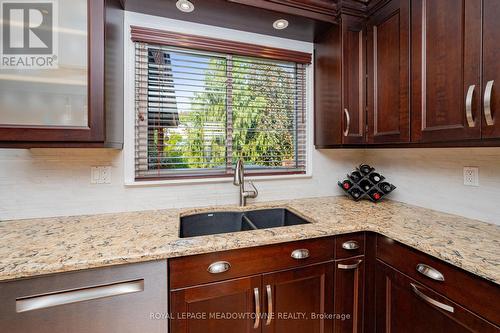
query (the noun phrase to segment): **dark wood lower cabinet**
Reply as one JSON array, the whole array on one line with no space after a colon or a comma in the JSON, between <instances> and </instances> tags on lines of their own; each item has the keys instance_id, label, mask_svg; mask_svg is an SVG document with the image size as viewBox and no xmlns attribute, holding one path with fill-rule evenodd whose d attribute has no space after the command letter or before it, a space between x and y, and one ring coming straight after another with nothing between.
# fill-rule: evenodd
<instances>
[{"instance_id":1,"label":"dark wood lower cabinet","mask_svg":"<svg viewBox=\"0 0 500 333\"><path fill-rule=\"evenodd\" d=\"M444 297L394 269L379 261L376 265L376 332L402 332L407 333L438 332L452 332L456 333L467 332L498 332L499 328Z\"/></svg>"},{"instance_id":2,"label":"dark wood lower cabinet","mask_svg":"<svg viewBox=\"0 0 500 333\"><path fill-rule=\"evenodd\" d=\"M171 291L171 313L173 317L171 324L171 333L242 333L246 332L293 333L326 333L332 331L332 321L324 315L333 313L333 262L300 268L236 279Z\"/></svg>"},{"instance_id":3,"label":"dark wood lower cabinet","mask_svg":"<svg viewBox=\"0 0 500 333\"><path fill-rule=\"evenodd\" d=\"M324 333L332 331L332 319L325 317L325 314L331 315L333 311L333 262L308 267L263 275L263 293L265 293L265 307L267 315L274 314L262 323L264 333Z\"/></svg>"},{"instance_id":4,"label":"dark wood lower cabinet","mask_svg":"<svg viewBox=\"0 0 500 333\"><path fill-rule=\"evenodd\" d=\"M363 332L363 308L364 286L364 256L343 260L335 262L335 277L334 300L334 312L336 316L334 323L334 332L338 333L359 332Z\"/></svg>"},{"instance_id":5,"label":"dark wood lower cabinet","mask_svg":"<svg viewBox=\"0 0 500 333\"><path fill-rule=\"evenodd\" d=\"M171 304L171 333L197 333L242 332L260 332L261 328L255 316L262 304L261 283L262 277L261 275L236 279L172 291L170 300ZM240 316L234 319L233 314Z\"/></svg>"}]
</instances>

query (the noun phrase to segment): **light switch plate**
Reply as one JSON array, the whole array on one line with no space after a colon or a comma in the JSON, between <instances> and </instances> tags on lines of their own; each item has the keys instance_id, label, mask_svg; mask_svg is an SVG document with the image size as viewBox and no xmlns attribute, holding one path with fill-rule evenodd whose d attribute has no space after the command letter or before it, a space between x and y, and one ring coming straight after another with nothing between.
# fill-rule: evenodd
<instances>
[{"instance_id":1,"label":"light switch plate","mask_svg":"<svg viewBox=\"0 0 500 333\"><path fill-rule=\"evenodd\" d=\"M464 167L464 172L463 170L464 176L464 185L467 186L479 186L479 168L477 167Z\"/></svg>"}]
</instances>

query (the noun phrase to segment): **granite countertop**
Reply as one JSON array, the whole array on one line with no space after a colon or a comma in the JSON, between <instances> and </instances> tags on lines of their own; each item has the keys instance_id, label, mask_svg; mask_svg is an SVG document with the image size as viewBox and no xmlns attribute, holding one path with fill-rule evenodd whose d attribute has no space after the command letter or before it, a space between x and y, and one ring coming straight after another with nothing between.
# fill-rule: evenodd
<instances>
[{"instance_id":1,"label":"granite countertop","mask_svg":"<svg viewBox=\"0 0 500 333\"><path fill-rule=\"evenodd\" d=\"M255 246L362 231L375 231L496 283L500 284L500 226L485 223L393 201L386 201L375 204L368 202L355 203L344 197L324 197L262 203L248 206L246 210L255 208L286 207L308 220L311 224L270 229L179 239L179 216L202 212L225 210L240 210L235 206L224 206L190 209L174 209L125 213L10 221L0 222L0 281L68 271L175 257Z\"/></svg>"}]
</instances>

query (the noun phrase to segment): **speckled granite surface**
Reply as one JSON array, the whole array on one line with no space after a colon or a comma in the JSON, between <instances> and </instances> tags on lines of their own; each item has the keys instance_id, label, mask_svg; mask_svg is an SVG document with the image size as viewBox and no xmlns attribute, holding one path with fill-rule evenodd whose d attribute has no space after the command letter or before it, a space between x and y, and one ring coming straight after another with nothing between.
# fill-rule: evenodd
<instances>
[{"instance_id":1,"label":"speckled granite surface","mask_svg":"<svg viewBox=\"0 0 500 333\"><path fill-rule=\"evenodd\" d=\"M375 231L478 275L500 284L500 227L477 221L396 202L386 201L376 205L369 202L355 203L343 197L325 197L250 205L247 209L267 207L287 207L313 223L306 225L179 239L179 214L186 215L193 213L222 210L239 210L236 206L192 209L174 209L153 211L27 220L0 222L0 280L4 280L125 263L129 263L211 252L361 231Z\"/></svg>"}]
</instances>

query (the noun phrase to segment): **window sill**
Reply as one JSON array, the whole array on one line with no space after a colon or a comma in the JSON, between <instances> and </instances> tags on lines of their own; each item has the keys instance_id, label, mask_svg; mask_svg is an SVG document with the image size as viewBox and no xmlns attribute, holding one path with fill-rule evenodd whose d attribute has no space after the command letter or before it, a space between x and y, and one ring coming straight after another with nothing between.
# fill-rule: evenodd
<instances>
[{"instance_id":1,"label":"window sill","mask_svg":"<svg viewBox=\"0 0 500 333\"><path fill-rule=\"evenodd\" d=\"M184 179L153 180L151 181L125 181L125 186L132 187L146 187L151 186L174 185L204 184L213 183L229 183L233 182L233 177L219 177L217 178L206 178ZM305 179L312 178L312 174L306 173L307 174L284 175L262 176L255 176L247 175L245 178L246 181L271 181L288 180Z\"/></svg>"}]
</instances>

